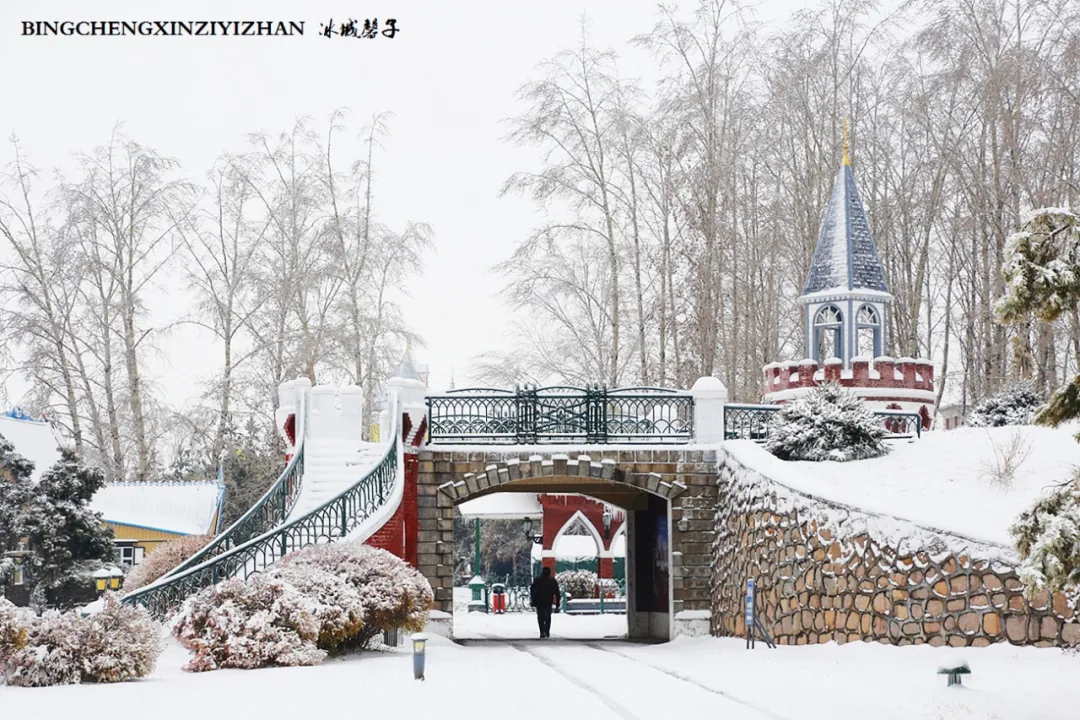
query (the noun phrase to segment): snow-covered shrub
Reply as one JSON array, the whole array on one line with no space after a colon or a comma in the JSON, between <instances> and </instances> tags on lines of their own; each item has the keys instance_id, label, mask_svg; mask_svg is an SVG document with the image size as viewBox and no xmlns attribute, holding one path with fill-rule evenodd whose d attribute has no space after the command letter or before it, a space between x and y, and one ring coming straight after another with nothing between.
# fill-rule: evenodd
<instances>
[{"instance_id":1,"label":"snow-covered shrub","mask_svg":"<svg viewBox=\"0 0 1080 720\"><path fill-rule=\"evenodd\" d=\"M271 569L272 575L290 584L310 601L309 609L314 615L318 624L317 647L330 652L337 651L360 635L364 629L365 605L360 591L342 576L326 569L307 564L289 563Z\"/></svg>"},{"instance_id":2,"label":"snow-covered shrub","mask_svg":"<svg viewBox=\"0 0 1080 720\"><path fill-rule=\"evenodd\" d=\"M319 634L319 626L309 600L292 586L280 579L263 574L257 574L247 580L230 579L205 589L185 601L173 622L172 634L193 656L184 669L192 671L204 671L222 668L254 668L276 665L289 666L318 664L327 654L316 646Z\"/></svg>"},{"instance_id":3,"label":"snow-covered shrub","mask_svg":"<svg viewBox=\"0 0 1080 720\"><path fill-rule=\"evenodd\" d=\"M598 575L594 572L587 570L569 570L558 573L556 577L561 590L565 591L570 599L586 599L595 597L598 585Z\"/></svg>"},{"instance_id":4,"label":"snow-covered shrub","mask_svg":"<svg viewBox=\"0 0 1080 720\"><path fill-rule=\"evenodd\" d=\"M189 558L203 548L211 539L211 535L193 535L176 538L162 544L147 555L142 563L134 567L128 575L124 582L125 590L129 592L150 584Z\"/></svg>"},{"instance_id":5,"label":"snow-covered shrub","mask_svg":"<svg viewBox=\"0 0 1080 720\"><path fill-rule=\"evenodd\" d=\"M886 430L880 418L876 417L862 400L835 382L815 387L808 393L788 404L783 405L771 418L769 435L764 447L782 460L845 461L877 457L886 454L889 449L884 440Z\"/></svg>"},{"instance_id":6,"label":"snow-covered shrub","mask_svg":"<svg viewBox=\"0 0 1080 720\"><path fill-rule=\"evenodd\" d=\"M108 595L103 612L84 618L75 610L64 613L48 611L39 616L32 611L15 608L9 603L0 599L0 671L6 684L29 687L79 683L120 682L148 675L163 649L160 627L144 608L124 607L114 596Z\"/></svg>"},{"instance_id":7,"label":"snow-covered shrub","mask_svg":"<svg viewBox=\"0 0 1080 720\"><path fill-rule=\"evenodd\" d=\"M327 633L327 637L337 637L335 644L319 646L334 650L364 647L385 631L399 629L416 632L423 629L433 604L433 594L429 583L418 571L392 553L354 541L308 547L283 558L272 571L275 576L290 582L297 582L302 590L305 582L311 583L308 592L317 587L323 592L325 581L299 580L304 574L315 570L337 576L354 589L359 597L360 625L358 630L350 635L336 631ZM342 601L352 615L352 595L346 595ZM331 606L335 601L332 595L319 594L308 598L329 597ZM334 622L352 622L346 617L334 617ZM321 617L333 617L320 610Z\"/></svg>"},{"instance_id":8,"label":"snow-covered shrub","mask_svg":"<svg viewBox=\"0 0 1080 720\"><path fill-rule=\"evenodd\" d=\"M1025 381L1004 389L995 395L985 400L974 408L965 421L969 426L982 427L998 427L1010 425L1024 425L1031 424L1034 412L1044 403L1044 399L1035 390L1031 383Z\"/></svg>"},{"instance_id":9,"label":"snow-covered shrub","mask_svg":"<svg viewBox=\"0 0 1080 720\"><path fill-rule=\"evenodd\" d=\"M80 619L75 612L61 613L52 609L39 616L31 612L21 614L16 621L23 623L22 628L25 632L25 641L16 649L0 656L0 670L6 684L14 686L35 687L78 683L80 679L80 646L81 642Z\"/></svg>"},{"instance_id":10,"label":"snow-covered shrub","mask_svg":"<svg viewBox=\"0 0 1080 720\"><path fill-rule=\"evenodd\" d=\"M79 654L82 682L108 683L121 682L149 675L153 670L157 659L164 649L161 626L143 606L124 606L114 594L108 592L104 599L104 609L100 612L81 619Z\"/></svg>"},{"instance_id":11,"label":"snow-covered shrub","mask_svg":"<svg viewBox=\"0 0 1080 720\"><path fill-rule=\"evenodd\" d=\"M1080 586L1080 471L1068 483L1058 488L1021 514L1009 530L1014 539L1022 561L1018 568L1018 576L1025 586L1025 593L1029 598L1039 590L1057 591L1067 586Z\"/></svg>"},{"instance_id":12,"label":"snow-covered shrub","mask_svg":"<svg viewBox=\"0 0 1080 720\"><path fill-rule=\"evenodd\" d=\"M0 674L8 656L23 648L27 641L30 621L28 616L33 614L25 609L17 607L0 595Z\"/></svg>"}]
</instances>

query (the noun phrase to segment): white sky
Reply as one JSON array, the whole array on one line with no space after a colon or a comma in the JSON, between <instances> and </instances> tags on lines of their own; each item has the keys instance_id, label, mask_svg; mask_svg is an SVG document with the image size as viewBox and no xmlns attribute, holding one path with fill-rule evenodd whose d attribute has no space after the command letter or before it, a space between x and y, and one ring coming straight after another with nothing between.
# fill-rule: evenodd
<instances>
[{"instance_id":1,"label":"white sky","mask_svg":"<svg viewBox=\"0 0 1080 720\"><path fill-rule=\"evenodd\" d=\"M29 160L43 170L72 168L71 154L103 144L119 120L134 140L180 160L187 176L201 180L219 153L244 150L246 132L287 130L301 114L323 123L334 109L349 105L357 129L376 111L392 111L391 134L376 172L381 220L400 229L408 220L431 223L437 244L426 273L405 305L407 322L426 340L416 359L430 364L432 390L445 389L453 367L459 387L469 384L467 365L476 354L505 346L509 315L495 298L501 280L487 272L541 221L527 198L498 198L499 187L512 172L535 167L535 152L509 147L500 121L521 111L514 94L538 62L575 43L582 11L587 9L594 44L619 50L623 76L640 78L653 64L627 47L627 40L654 27L657 5L650 1L594 0L525 3L506 0L399 0L377 3L336 0L332 2L231 1L168 3L159 1L65 2L6 0L0 7L0 133L16 133ZM306 33L303 38L21 37L21 21L30 19L71 20L125 19L304 20ZM179 406L196 394L198 377L212 372L218 355L197 333L187 330L172 334L150 366L152 379L166 401ZM398 18L399 36L365 40L318 36L319 23L351 17ZM165 323L177 316L176 295L160 291L150 323ZM758 7L759 21L784 17L802 2L763 0ZM23 389L9 382L10 400L17 402ZM11 147L4 143L0 160L11 161ZM693 9L695 0L682 0L681 7Z\"/></svg>"}]
</instances>

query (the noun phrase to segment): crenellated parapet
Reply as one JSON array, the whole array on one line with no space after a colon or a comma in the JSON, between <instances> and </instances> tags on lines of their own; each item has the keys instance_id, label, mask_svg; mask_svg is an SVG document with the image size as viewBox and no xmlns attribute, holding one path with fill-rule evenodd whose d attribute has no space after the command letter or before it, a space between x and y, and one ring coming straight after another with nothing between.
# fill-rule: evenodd
<instances>
[{"instance_id":1,"label":"crenellated parapet","mask_svg":"<svg viewBox=\"0 0 1080 720\"><path fill-rule=\"evenodd\" d=\"M874 358L861 356L853 358L850 369L844 369L840 358L829 358L820 366L815 360L808 358L801 360L772 363L764 366L764 393L768 395L780 391L811 387L824 382L836 382L848 388L869 388L934 391L934 367L931 361L924 359L903 358L897 359L886 356Z\"/></svg>"}]
</instances>

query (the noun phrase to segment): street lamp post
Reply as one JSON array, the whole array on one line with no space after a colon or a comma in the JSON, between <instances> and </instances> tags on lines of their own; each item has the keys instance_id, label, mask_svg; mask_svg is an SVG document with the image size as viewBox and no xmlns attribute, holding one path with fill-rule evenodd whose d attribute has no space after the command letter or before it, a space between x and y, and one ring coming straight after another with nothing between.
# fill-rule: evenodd
<instances>
[{"instance_id":1,"label":"street lamp post","mask_svg":"<svg viewBox=\"0 0 1080 720\"><path fill-rule=\"evenodd\" d=\"M121 569L112 565L108 565L93 573L96 589L102 596L106 590L117 591L122 587L123 581L123 573Z\"/></svg>"}]
</instances>

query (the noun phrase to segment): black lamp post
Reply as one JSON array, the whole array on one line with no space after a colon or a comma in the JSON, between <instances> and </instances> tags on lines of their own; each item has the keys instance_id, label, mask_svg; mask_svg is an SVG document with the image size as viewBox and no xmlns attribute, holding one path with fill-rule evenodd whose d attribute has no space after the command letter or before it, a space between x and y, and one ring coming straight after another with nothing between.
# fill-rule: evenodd
<instances>
[{"instance_id":1,"label":"black lamp post","mask_svg":"<svg viewBox=\"0 0 1080 720\"><path fill-rule=\"evenodd\" d=\"M611 532L610 534L613 517L610 507L605 506L602 516L602 521L604 529L604 536L605 540L610 540Z\"/></svg>"},{"instance_id":2,"label":"black lamp post","mask_svg":"<svg viewBox=\"0 0 1080 720\"><path fill-rule=\"evenodd\" d=\"M532 518L526 517L523 521L523 527L526 537L532 542L538 544L542 543L542 535L538 534L534 535L532 531L533 523Z\"/></svg>"}]
</instances>

